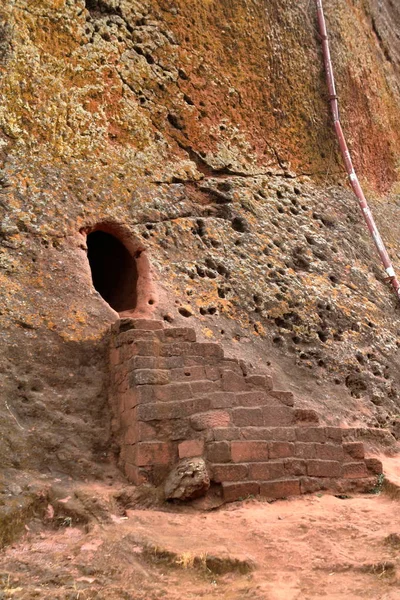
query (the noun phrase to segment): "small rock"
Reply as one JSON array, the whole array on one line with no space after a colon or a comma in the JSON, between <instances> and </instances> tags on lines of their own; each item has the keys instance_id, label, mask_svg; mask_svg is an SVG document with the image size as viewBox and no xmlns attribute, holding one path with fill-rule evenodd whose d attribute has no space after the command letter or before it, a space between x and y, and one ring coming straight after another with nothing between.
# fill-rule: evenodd
<instances>
[{"instance_id":1,"label":"small rock","mask_svg":"<svg viewBox=\"0 0 400 600\"><path fill-rule=\"evenodd\" d=\"M172 470L165 481L164 490L166 499L190 500L205 495L210 486L210 480L204 459L200 458L188 458L180 461Z\"/></svg>"},{"instance_id":2,"label":"small rock","mask_svg":"<svg viewBox=\"0 0 400 600\"><path fill-rule=\"evenodd\" d=\"M22 494L22 487L14 483L10 483L8 486L8 489L10 493L14 496L18 496L18 495Z\"/></svg>"},{"instance_id":3,"label":"small rock","mask_svg":"<svg viewBox=\"0 0 400 600\"><path fill-rule=\"evenodd\" d=\"M384 397L382 393L376 393L372 395L371 398L372 403L376 405L376 406L380 406L384 404Z\"/></svg>"},{"instance_id":4,"label":"small rock","mask_svg":"<svg viewBox=\"0 0 400 600\"><path fill-rule=\"evenodd\" d=\"M397 440L400 440L400 420L396 420L393 426L392 431L392 432L394 436Z\"/></svg>"}]
</instances>

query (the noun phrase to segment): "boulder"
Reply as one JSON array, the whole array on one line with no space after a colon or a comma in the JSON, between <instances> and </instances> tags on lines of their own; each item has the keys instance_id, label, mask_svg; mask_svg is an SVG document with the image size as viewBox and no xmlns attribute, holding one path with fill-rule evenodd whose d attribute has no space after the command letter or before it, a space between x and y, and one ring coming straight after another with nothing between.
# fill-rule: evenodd
<instances>
[{"instance_id":1,"label":"boulder","mask_svg":"<svg viewBox=\"0 0 400 600\"><path fill-rule=\"evenodd\" d=\"M176 499L177 500L190 500L205 495L210 486L210 479L204 459L197 457L195 458L186 458L180 461L170 472L165 482L164 487L165 498L168 500Z\"/></svg>"}]
</instances>

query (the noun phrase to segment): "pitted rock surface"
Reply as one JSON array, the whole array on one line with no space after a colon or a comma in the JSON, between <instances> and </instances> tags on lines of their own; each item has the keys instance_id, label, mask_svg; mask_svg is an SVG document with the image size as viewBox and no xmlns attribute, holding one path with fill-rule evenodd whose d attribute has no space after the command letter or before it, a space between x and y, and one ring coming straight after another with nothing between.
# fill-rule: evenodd
<instances>
[{"instance_id":1,"label":"pitted rock surface","mask_svg":"<svg viewBox=\"0 0 400 600\"><path fill-rule=\"evenodd\" d=\"M112 476L119 451L110 436L110 416L107 405L107 328L118 317L93 288L84 232L99 223L121 225L149 255L159 298L153 307L155 316L175 325L192 324L200 339L221 342L228 356L244 358L259 369L271 369L282 388L296 390L303 408L316 409L334 425L393 427L399 414L399 317L397 301L388 287L356 205L346 183L330 119L313 3L306 0L217 2L153 0L4 1L0 8L0 259L1 392L6 401L0 405L1 463L6 467L59 470L75 476ZM400 149L398 4L388 0L326 5L326 11L344 127L359 174L396 268L399 260L398 158Z\"/></svg>"}]
</instances>

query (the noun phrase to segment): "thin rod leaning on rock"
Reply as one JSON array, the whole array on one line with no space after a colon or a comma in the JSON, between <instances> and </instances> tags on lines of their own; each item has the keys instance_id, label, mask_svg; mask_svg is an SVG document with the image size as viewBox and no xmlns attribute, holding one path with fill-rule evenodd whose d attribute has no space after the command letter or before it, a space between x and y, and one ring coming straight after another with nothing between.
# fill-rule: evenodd
<instances>
[{"instance_id":1,"label":"thin rod leaning on rock","mask_svg":"<svg viewBox=\"0 0 400 600\"><path fill-rule=\"evenodd\" d=\"M316 0L319 30L321 39L326 76L329 93L329 97L336 135L338 139L341 151L352 188L358 199L360 207L370 233L373 239L390 282L400 300L400 284L397 278L392 264L371 212L355 171L351 157L340 122L339 108L328 38L322 0Z\"/></svg>"}]
</instances>

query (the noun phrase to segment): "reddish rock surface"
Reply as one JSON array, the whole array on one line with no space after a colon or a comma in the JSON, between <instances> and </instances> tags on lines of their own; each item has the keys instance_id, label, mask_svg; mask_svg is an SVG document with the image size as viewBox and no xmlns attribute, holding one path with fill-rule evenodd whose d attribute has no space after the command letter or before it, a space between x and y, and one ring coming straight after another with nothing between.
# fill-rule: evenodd
<instances>
[{"instance_id":1,"label":"reddish rock surface","mask_svg":"<svg viewBox=\"0 0 400 600\"><path fill-rule=\"evenodd\" d=\"M235 443L235 429L241 427L248 443L271 444L270 429L279 425L283 436L293 414L302 422L294 456L285 456L283 481L302 476L301 491L316 491L313 475L301 475L305 461L337 462L333 455L317 456L317 444L327 444L315 422L316 412L333 435L339 425L349 431L345 443L367 441L368 446L392 450L399 435L400 376L398 371L400 325L398 303L387 284L343 173L330 120L313 4L307 0L260 3L256 0L172 2L165 0L39 0L35 2L5 0L0 8L0 394L0 462L12 484L19 471L117 482L123 477L117 467L121 451L113 432L115 425L108 403L109 378L108 331L119 315L159 319L183 331L189 323L199 340L173 338L165 345L156 376L153 372L151 335L137 343L140 352L130 357L143 392L140 432L130 428L126 435L132 444L142 435L149 438L137 457L140 463L166 452L150 422L155 413L150 388L157 378L157 416L169 401L186 414L195 432L214 428L213 453ZM399 264L399 124L400 12L392 0L325 3L343 122L355 163L396 269ZM130 273L121 311L112 294L109 305L93 285L89 235L97 231L114 235L115 256L125 256L127 271L109 265L110 280ZM208 407L185 397L189 386L178 359L195 343L207 366L188 360L196 393L206 394L218 387L214 363L223 359L233 374L222 380ZM277 408L263 413L255 391L261 379L241 390L242 361L262 376L268 394L274 381ZM220 463L218 479L238 477L240 463ZM171 428L165 433L174 444L186 440L185 431ZM246 394L246 404L230 409L230 395ZM136 388L124 397L130 411L138 403ZM295 441L282 437L279 453ZM121 352L116 348L110 361L116 366ZM379 463L367 463L379 475ZM350 466L348 476L363 473Z\"/></svg>"}]
</instances>

